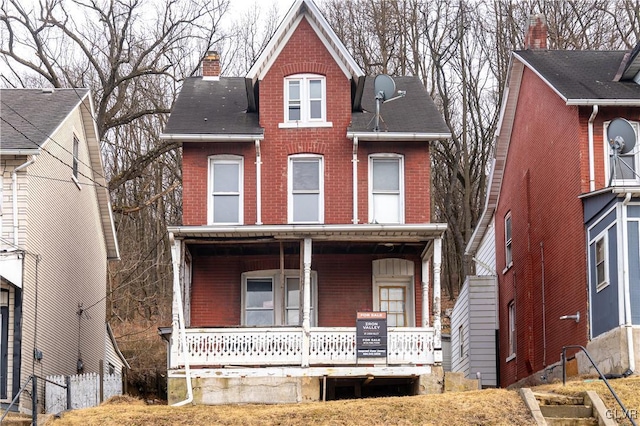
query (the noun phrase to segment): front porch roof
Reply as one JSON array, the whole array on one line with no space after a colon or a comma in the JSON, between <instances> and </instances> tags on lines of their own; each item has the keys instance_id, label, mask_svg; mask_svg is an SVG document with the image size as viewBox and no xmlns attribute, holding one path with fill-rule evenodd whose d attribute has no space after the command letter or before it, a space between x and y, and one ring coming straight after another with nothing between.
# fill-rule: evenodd
<instances>
[{"instance_id":1,"label":"front porch roof","mask_svg":"<svg viewBox=\"0 0 640 426\"><path fill-rule=\"evenodd\" d=\"M221 226L217 225L197 226L168 226L168 232L178 239L199 238L261 238L270 237L276 240L311 238L315 240L340 241L354 241L423 242L442 237L447 228L447 224L441 223L424 223L422 224L364 224L352 225L348 224L322 225L251 225Z\"/></svg>"}]
</instances>

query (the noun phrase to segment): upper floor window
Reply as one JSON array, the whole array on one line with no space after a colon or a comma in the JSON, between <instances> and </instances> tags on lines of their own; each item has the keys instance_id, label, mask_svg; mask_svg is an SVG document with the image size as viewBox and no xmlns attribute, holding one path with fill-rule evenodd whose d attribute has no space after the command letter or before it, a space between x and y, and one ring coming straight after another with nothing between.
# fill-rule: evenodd
<instances>
[{"instance_id":1,"label":"upper floor window","mask_svg":"<svg viewBox=\"0 0 640 426\"><path fill-rule=\"evenodd\" d=\"M623 119L617 119L605 124L604 128L605 134L604 140L606 141L605 147L608 160L606 164L607 172L607 186L640 185L640 164L639 145L637 139L639 123L627 121Z\"/></svg>"},{"instance_id":2,"label":"upper floor window","mask_svg":"<svg viewBox=\"0 0 640 426\"><path fill-rule=\"evenodd\" d=\"M506 268L509 268L513 264L512 255L512 222L511 211L505 217L504 225L505 239L505 260Z\"/></svg>"},{"instance_id":3,"label":"upper floor window","mask_svg":"<svg viewBox=\"0 0 640 426\"><path fill-rule=\"evenodd\" d=\"M241 224L243 221L243 161L242 157L231 155L217 155L209 158L209 183L208 220L208 224Z\"/></svg>"},{"instance_id":4,"label":"upper floor window","mask_svg":"<svg viewBox=\"0 0 640 426\"><path fill-rule=\"evenodd\" d=\"M324 176L322 156L304 154L289 156L288 187L288 223L324 223L323 177Z\"/></svg>"},{"instance_id":5,"label":"upper floor window","mask_svg":"<svg viewBox=\"0 0 640 426\"><path fill-rule=\"evenodd\" d=\"M404 177L403 156L395 154L377 154L369 156L369 223L404 223Z\"/></svg>"},{"instance_id":6,"label":"upper floor window","mask_svg":"<svg viewBox=\"0 0 640 426\"><path fill-rule=\"evenodd\" d=\"M285 88L284 123L280 123L280 127L302 127L331 126L332 123L326 121L326 80L324 76L312 74L298 74L285 78L284 87Z\"/></svg>"}]
</instances>

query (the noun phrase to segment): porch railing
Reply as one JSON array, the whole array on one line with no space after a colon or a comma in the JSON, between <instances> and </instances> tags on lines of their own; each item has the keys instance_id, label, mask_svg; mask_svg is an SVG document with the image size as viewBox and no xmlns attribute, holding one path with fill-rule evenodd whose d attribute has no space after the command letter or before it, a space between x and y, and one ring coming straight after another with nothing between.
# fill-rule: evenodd
<instances>
[{"instance_id":1,"label":"porch railing","mask_svg":"<svg viewBox=\"0 0 640 426\"><path fill-rule=\"evenodd\" d=\"M285 328L235 328L213 329L186 329L186 349L189 355L189 364L195 366L236 365L240 366L255 365L302 365L304 332L300 327L287 327ZM308 357L310 365L354 365L358 363L356 355L356 327L348 328L312 328L309 337L309 350ZM387 364L399 365L434 364L434 328L388 328L387 354ZM181 345L173 344L176 349L171 355L171 368L177 368L184 364ZM360 362L368 363L366 359Z\"/></svg>"}]
</instances>

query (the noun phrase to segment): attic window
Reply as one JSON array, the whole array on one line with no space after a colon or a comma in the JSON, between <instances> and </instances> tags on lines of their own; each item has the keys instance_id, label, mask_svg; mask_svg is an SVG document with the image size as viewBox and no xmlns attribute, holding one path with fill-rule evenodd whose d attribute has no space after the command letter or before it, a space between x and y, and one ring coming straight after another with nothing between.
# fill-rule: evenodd
<instances>
[{"instance_id":1,"label":"attic window","mask_svg":"<svg viewBox=\"0 0 640 426\"><path fill-rule=\"evenodd\" d=\"M324 76L312 74L298 74L284 78L284 122L280 123L279 127L284 128L309 127L331 127L332 123L326 121L326 80Z\"/></svg>"}]
</instances>

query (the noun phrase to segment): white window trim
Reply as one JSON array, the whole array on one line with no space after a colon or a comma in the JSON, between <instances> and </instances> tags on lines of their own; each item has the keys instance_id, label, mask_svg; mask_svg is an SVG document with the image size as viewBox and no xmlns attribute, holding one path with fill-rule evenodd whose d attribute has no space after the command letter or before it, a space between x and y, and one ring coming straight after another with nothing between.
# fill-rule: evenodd
<instances>
[{"instance_id":1,"label":"white window trim","mask_svg":"<svg viewBox=\"0 0 640 426\"><path fill-rule=\"evenodd\" d=\"M222 154L224 155L213 155L208 157L207 194L207 225L236 224L240 225L244 224L244 159L242 156ZM239 164L239 191L238 222L214 222L214 210L213 177L213 163Z\"/></svg>"},{"instance_id":2,"label":"white window trim","mask_svg":"<svg viewBox=\"0 0 640 426\"><path fill-rule=\"evenodd\" d=\"M608 233L608 229L606 229L594 239L592 243L591 243L594 249L594 266L593 264L595 275L595 285L596 293L598 293L610 285L609 274L609 250ZM605 280L602 282L598 282L597 265L598 267L597 256L597 245L601 240L604 245L604 276Z\"/></svg>"},{"instance_id":3,"label":"white window trim","mask_svg":"<svg viewBox=\"0 0 640 426\"><path fill-rule=\"evenodd\" d=\"M606 181L604 186L609 186L609 182L611 181L611 186L633 186L640 185L640 179L637 175L635 179L619 179L611 180L611 168L610 164L611 150L609 144L607 132L610 121L604 123L603 128L604 134L603 138L604 144L605 174ZM634 160L636 173L640 174L640 140L638 140L640 133L640 124L639 122L627 120L632 127L636 135L636 144L634 148L635 153L634 156Z\"/></svg>"},{"instance_id":4,"label":"white window trim","mask_svg":"<svg viewBox=\"0 0 640 426\"><path fill-rule=\"evenodd\" d=\"M374 311L380 311L380 300L379 295L380 287L388 286L391 285L399 287L405 287L406 300L405 301L405 311L407 318L407 322L404 327L415 327L414 280L412 276L373 276L373 306Z\"/></svg>"},{"instance_id":5,"label":"white window trim","mask_svg":"<svg viewBox=\"0 0 640 426\"><path fill-rule=\"evenodd\" d=\"M286 277L299 277L301 288L303 285L303 278L300 270L288 269L283 270L275 269L269 270L251 271L242 273L242 284L241 305L242 309L241 316L241 325L246 327L246 308L247 279L271 279L273 284L274 316L274 322L273 326L280 326L301 327L301 325L286 325L287 316L286 295ZM318 300L317 283L317 271L311 271L311 299L312 303L310 315L310 322L313 327L317 326ZM303 311L303 296L301 291L300 298L300 311ZM283 281L285 285L280 285ZM254 327L253 325L248 327Z\"/></svg>"},{"instance_id":6,"label":"white window trim","mask_svg":"<svg viewBox=\"0 0 640 426\"><path fill-rule=\"evenodd\" d=\"M511 210L504 216L504 238L505 260L505 267L503 271L503 274L510 269L513 265L513 224ZM511 234L510 238L507 238L507 223L509 220L511 229Z\"/></svg>"},{"instance_id":7,"label":"white window trim","mask_svg":"<svg viewBox=\"0 0 640 426\"><path fill-rule=\"evenodd\" d=\"M322 155L310 154L295 154L288 157L288 169L287 174L288 190L287 188L288 196L287 204L288 208L288 223L294 224L295 223L316 223L320 224L324 223L324 159ZM294 221L293 188L293 175L292 164L297 160L311 160L319 160L319 194L318 207L319 209L317 221Z\"/></svg>"},{"instance_id":8,"label":"white window trim","mask_svg":"<svg viewBox=\"0 0 640 426\"><path fill-rule=\"evenodd\" d=\"M373 223L375 219L373 192L373 162L377 159L399 159L399 200L398 211L399 217L396 223L403 224L405 223L405 205L404 164L404 156L399 154L387 153L377 153L369 155L368 166L368 222Z\"/></svg>"},{"instance_id":9,"label":"white window trim","mask_svg":"<svg viewBox=\"0 0 640 426\"><path fill-rule=\"evenodd\" d=\"M326 77L318 74L303 73L284 77L284 119L282 123L279 123L279 128L295 128L318 127L333 127L332 122L327 121L327 104ZM310 107L309 80L320 80L322 96L321 101L321 118L314 119L310 118ZM300 81L300 120L289 120L289 81Z\"/></svg>"},{"instance_id":10,"label":"white window trim","mask_svg":"<svg viewBox=\"0 0 640 426\"><path fill-rule=\"evenodd\" d=\"M516 340L517 338L516 315L516 310L515 301L513 300L508 303L508 341L509 348L511 352L504 362L508 362L516 358L517 344Z\"/></svg>"},{"instance_id":11,"label":"white window trim","mask_svg":"<svg viewBox=\"0 0 640 426\"><path fill-rule=\"evenodd\" d=\"M80 164L79 154L80 150L80 138L74 128L72 135L72 161L71 170L72 168L71 180L80 191L82 188L80 182L78 178L79 174Z\"/></svg>"}]
</instances>

